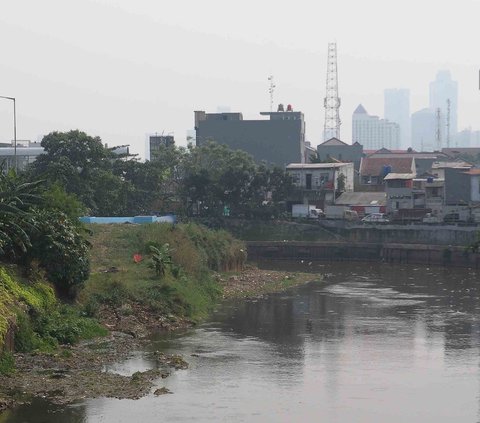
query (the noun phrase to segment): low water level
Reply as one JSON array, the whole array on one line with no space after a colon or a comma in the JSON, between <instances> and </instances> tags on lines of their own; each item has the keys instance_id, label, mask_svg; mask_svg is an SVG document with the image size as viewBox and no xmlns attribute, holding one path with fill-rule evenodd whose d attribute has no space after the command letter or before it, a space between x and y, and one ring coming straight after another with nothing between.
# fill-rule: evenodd
<instances>
[{"instance_id":1,"label":"low water level","mask_svg":"<svg viewBox=\"0 0 480 423\"><path fill-rule=\"evenodd\" d=\"M1 418L0 423L37 422L93 423L144 422L378 422L480 422L480 307L478 275L466 269L420 268L370 264L337 264L313 264L308 268L327 276L323 282L314 282L280 294L269 295L262 299L225 304L216 311L209 322L185 333L152 340L151 349L183 354L190 363L190 369L177 371L169 378L158 381L158 386L166 386L174 394L156 397L152 394L139 400L98 399L67 407L52 406L44 401L37 401ZM141 351L124 363L119 363L110 370L128 374L152 366Z\"/></svg>"}]
</instances>

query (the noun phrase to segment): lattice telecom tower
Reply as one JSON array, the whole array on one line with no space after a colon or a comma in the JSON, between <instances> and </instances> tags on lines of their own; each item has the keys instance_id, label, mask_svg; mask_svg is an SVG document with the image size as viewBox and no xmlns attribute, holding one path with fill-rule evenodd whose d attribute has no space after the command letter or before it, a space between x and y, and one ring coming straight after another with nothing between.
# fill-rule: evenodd
<instances>
[{"instance_id":1,"label":"lattice telecom tower","mask_svg":"<svg viewBox=\"0 0 480 423\"><path fill-rule=\"evenodd\" d=\"M274 83L274 79L273 75L270 75L268 78L269 83L269 87L268 91L270 96L270 112L274 111L273 110L274 92L276 86Z\"/></svg>"},{"instance_id":2,"label":"lattice telecom tower","mask_svg":"<svg viewBox=\"0 0 480 423\"><path fill-rule=\"evenodd\" d=\"M328 46L327 69L326 88L326 95L324 99L325 117L323 139L325 141L334 137L340 140L340 128L341 122L339 114L339 110L341 102L338 93L337 53L337 48L336 43L329 43Z\"/></svg>"}]
</instances>

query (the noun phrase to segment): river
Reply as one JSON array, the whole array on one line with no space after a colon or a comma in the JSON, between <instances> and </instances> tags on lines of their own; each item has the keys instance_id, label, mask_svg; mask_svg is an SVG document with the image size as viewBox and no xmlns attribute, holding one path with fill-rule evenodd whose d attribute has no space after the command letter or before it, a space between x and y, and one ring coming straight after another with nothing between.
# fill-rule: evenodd
<instances>
[{"instance_id":1,"label":"river","mask_svg":"<svg viewBox=\"0 0 480 423\"><path fill-rule=\"evenodd\" d=\"M176 371L169 378L158 381L158 386L165 386L174 393L156 397L152 394L139 400L96 399L65 407L54 406L41 399L0 418L1 423L48 423L191 422L402 422L480 422L480 307L478 274L468 269L451 269L357 263L303 263L302 267L312 271L312 283L282 293L269 295L261 299L233 302L220 305L207 322L187 332L153 338L149 349L183 354L190 364L189 369ZM153 366L140 350L128 360L107 370L127 374ZM315 281L317 273L326 275L324 281ZM280 263L283 267L292 268L293 263Z\"/></svg>"}]
</instances>

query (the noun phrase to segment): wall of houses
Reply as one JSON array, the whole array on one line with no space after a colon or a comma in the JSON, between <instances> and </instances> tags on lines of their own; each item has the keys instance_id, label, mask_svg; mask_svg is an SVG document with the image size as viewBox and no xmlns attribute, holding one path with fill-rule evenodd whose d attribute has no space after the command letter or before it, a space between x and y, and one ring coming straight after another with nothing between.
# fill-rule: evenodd
<instances>
[{"instance_id":1,"label":"wall of houses","mask_svg":"<svg viewBox=\"0 0 480 423\"><path fill-rule=\"evenodd\" d=\"M471 201L474 202L480 202L480 175L471 175L470 178L471 197Z\"/></svg>"},{"instance_id":2,"label":"wall of houses","mask_svg":"<svg viewBox=\"0 0 480 423\"><path fill-rule=\"evenodd\" d=\"M341 167L335 168L314 168L314 167L294 169L287 169L287 173L292 176L294 184L301 189L322 190L329 190L338 189L338 178L341 173L345 176L345 191L353 191L354 187L354 167L353 163L344 163ZM311 179L311 184L309 187L307 181Z\"/></svg>"}]
</instances>

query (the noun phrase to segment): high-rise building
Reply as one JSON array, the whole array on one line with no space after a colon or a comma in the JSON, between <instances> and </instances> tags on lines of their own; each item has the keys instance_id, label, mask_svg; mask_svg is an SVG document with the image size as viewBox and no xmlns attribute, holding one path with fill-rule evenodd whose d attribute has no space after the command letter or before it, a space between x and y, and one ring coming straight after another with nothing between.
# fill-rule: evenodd
<instances>
[{"instance_id":1,"label":"high-rise building","mask_svg":"<svg viewBox=\"0 0 480 423\"><path fill-rule=\"evenodd\" d=\"M397 123L400 128L400 146L405 149L411 146L410 114L410 93L408 89L386 89L384 92L384 118L389 121Z\"/></svg>"},{"instance_id":2,"label":"high-rise building","mask_svg":"<svg viewBox=\"0 0 480 423\"><path fill-rule=\"evenodd\" d=\"M480 131L474 131L470 128L468 128L458 132L453 142L450 146L451 148L458 147L462 148L463 147L480 147Z\"/></svg>"},{"instance_id":3,"label":"high-rise building","mask_svg":"<svg viewBox=\"0 0 480 423\"><path fill-rule=\"evenodd\" d=\"M352 143L359 142L365 150L378 150L382 148L393 149L400 149L400 128L398 124L384 119L381 119L377 116L373 116L368 114L364 107L360 104L353 113L352 122Z\"/></svg>"},{"instance_id":4,"label":"high-rise building","mask_svg":"<svg viewBox=\"0 0 480 423\"><path fill-rule=\"evenodd\" d=\"M424 108L412 114L411 119L411 135L412 147L417 151L433 151L438 149L437 142L437 116L435 110Z\"/></svg>"},{"instance_id":5,"label":"high-rise building","mask_svg":"<svg viewBox=\"0 0 480 423\"><path fill-rule=\"evenodd\" d=\"M430 83L430 108L434 110L440 109L440 116L443 118L440 126L440 131L442 143L442 147L453 146L453 141L455 138L458 131L458 86L457 82L452 80L450 71L446 70L442 70L437 73L435 80Z\"/></svg>"},{"instance_id":6,"label":"high-rise building","mask_svg":"<svg viewBox=\"0 0 480 423\"><path fill-rule=\"evenodd\" d=\"M196 146L199 146L209 141L225 144L232 149L242 150L250 154L259 163L263 161L282 167L290 163L303 163L309 160L306 156L315 152L307 149L305 141L305 124L303 112L294 112L289 104L285 112L283 105L279 105L278 112L261 112L260 114L270 119L244 120L242 113L207 113L203 111L195 111Z\"/></svg>"}]
</instances>

